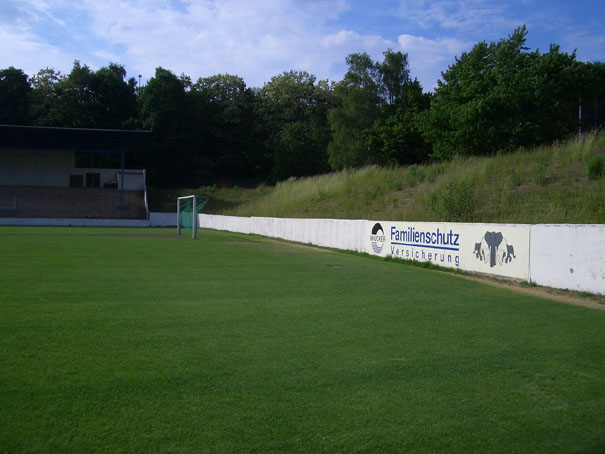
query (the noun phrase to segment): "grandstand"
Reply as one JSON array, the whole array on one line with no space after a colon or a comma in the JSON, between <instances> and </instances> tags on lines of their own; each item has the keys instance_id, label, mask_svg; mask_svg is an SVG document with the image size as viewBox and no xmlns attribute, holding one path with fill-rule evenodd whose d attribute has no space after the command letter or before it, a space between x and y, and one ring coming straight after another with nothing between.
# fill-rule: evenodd
<instances>
[{"instance_id":1,"label":"grandstand","mask_svg":"<svg viewBox=\"0 0 605 454\"><path fill-rule=\"evenodd\" d=\"M0 125L0 218L93 218L116 219L146 219L149 215L147 204L145 170L124 169L125 153L141 153L145 149L149 131L133 131ZM77 167L75 157L76 152L95 154L114 154L120 156L121 168L117 169Z\"/></svg>"}]
</instances>

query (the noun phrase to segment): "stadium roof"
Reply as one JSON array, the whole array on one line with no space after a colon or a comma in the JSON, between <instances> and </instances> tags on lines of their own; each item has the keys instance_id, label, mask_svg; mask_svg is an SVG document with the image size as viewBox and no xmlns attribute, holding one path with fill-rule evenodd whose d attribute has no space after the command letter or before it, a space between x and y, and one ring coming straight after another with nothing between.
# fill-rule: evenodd
<instances>
[{"instance_id":1,"label":"stadium roof","mask_svg":"<svg viewBox=\"0 0 605 454\"><path fill-rule=\"evenodd\" d=\"M139 152L145 150L152 131L126 130L73 128L29 126L0 125L0 149L41 150L100 152L112 153L123 152Z\"/></svg>"}]
</instances>

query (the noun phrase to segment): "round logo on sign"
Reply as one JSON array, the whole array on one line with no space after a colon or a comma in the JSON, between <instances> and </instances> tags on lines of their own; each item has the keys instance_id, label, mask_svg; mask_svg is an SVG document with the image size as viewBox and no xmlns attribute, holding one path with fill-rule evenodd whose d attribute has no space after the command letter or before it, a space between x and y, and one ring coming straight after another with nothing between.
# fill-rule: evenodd
<instances>
[{"instance_id":1,"label":"round logo on sign","mask_svg":"<svg viewBox=\"0 0 605 454\"><path fill-rule=\"evenodd\" d=\"M384 247L385 241L385 237L383 229L380 223L376 223L373 227L370 237L370 240L373 251L377 254L381 253Z\"/></svg>"}]
</instances>

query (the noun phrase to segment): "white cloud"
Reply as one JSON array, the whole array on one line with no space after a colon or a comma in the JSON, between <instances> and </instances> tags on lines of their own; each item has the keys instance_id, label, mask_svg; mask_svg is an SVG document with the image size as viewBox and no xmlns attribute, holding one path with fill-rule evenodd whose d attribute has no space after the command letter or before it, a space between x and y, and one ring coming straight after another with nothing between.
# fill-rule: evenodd
<instances>
[{"instance_id":1,"label":"white cloud","mask_svg":"<svg viewBox=\"0 0 605 454\"><path fill-rule=\"evenodd\" d=\"M381 9L358 0L100 0L0 0L0 67L17 66L31 74L48 65L64 72L70 72L73 60L77 59L94 69L112 62L123 64L131 75L142 74L144 79L152 77L157 66L162 66L178 74L185 73L193 79L226 72L243 76L249 86L261 86L272 77L290 69L307 71L322 79L340 80L346 70L345 57L352 52L367 52L375 60L381 60L383 51L389 47L409 53L412 75L419 78L425 89L432 89L440 75L455 58L479 40L496 40L507 36L517 26L528 21L515 20L521 0L512 3L493 0L401 0ZM563 29L541 12L531 16L545 31L548 24L554 26L545 33L552 42L562 41L551 37L553 33L565 34L563 45L577 44L579 58L602 58L603 36L598 25L590 29L590 36L578 33L576 28Z\"/></svg>"},{"instance_id":2,"label":"white cloud","mask_svg":"<svg viewBox=\"0 0 605 454\"><path fill-rule=\"evenodd\" d=\"M509 33L523 23L511 10L510 2L503 2L499 0L400 0L399 9L399 16L415 24L425 30L437 28L467 35L479 36L487 40L502 36L502 33Z\"/></svg>"},{"instance_id":3,"label":"white cloud","mask_svg":"<svg viewBox=\"0 0 605 454\"><path fill-rule=\"evenodd\" d=\"M291 69L308 71L322 78L340 79L343 75L344 61L347 54L364 50L375 56L394 43L376 35L363 35L347 30L333 31L325 25L350 7L344 0L288 1L269 0L260 1L226 0L221 1L195 0L184 2L178 9L168 1L123 2L115 0L85 0L80 6L90 20L89 29L103 44L109 44L112 50L92 49L93 56L115 55L118 48L124 58L120 61L128 70L152 76L156 66L162 66L178 74L185 73L194 79L214 74L227 72L241 75L250 86L261 86L273 76Z\"/></svg>"},{"instance_id":4,"label":"white cloud","mask_svg":"<svg viewBox=\"0 0 605 454\"><path fill-rule=\"evenodd\" d=\"M526 22L518 18L514 2L504 2L496 0L400 0L398 15L403 22L408 24L413 33L399 35L398 41L403 51L408 53L412 74L418 78L426 90L435 88L440 77L462 52L471 50L474 44L481 40L496 41L506 37L517 27Z\"/></svg>"},{"instance_id":5,"label":"white cloud","mask_svg":"<svg viewBox=\"0 0 605 454\"><path fill-rule=\"evenodd\" d=\"M577 48L577 58L581 61L601 61L605 60L605 35L594 29L592 32L588 30L584 31L570 33L564 36L561 45L561 50L565 52L572 52Z\"/></svg>"},{"instance_id":6,"label":"white cloud","mask_svg":"<svg viewBox=\"0 0 605 454\"><path fill-rule=\"evenodd\" d=\"M417 77L425 90L431 90L436 87L437 81L440 77L441 71L445 71L450 64L454 63L455 57L460 55L463 52L472 48L472 43L452 38L444 38L432 40L422 37L414 36L407 34L403 34L398 37L398 41L402 51L408 53L411 73L413 77Z\"/></svg>"},{"instance_id":7,"label":"white cloud","mask_svg":"<svg viewBox=\"0 0 605 454\"><path fill-rule=\"evenodd\" d=\"M52 7L47 1L43 0L29 0L29 6L27 1L21 2L22 6L24 6L30 11L31 11L38 20L42 20L49 19L57 25L64 26L65 22L61 19L55 16L52 11Z\"/></svg>"},{"instance_id":8,"label":"white cloud","mask_svg":"<svg viewBox=\"0 0 605 454\"><path fill-rule=\"evenodd\" d=\"M178 5L172 0L136 0L125 2L118 0L83 0L76 4L55 0L55 9L50 9L44 0L24 0L29 8L20 5L21 29L0 35L0 67L14 65L31 74L44 67L51 66L65 73L70 71L73 60L78 59L94 69L111 62L124 64L131 75L143 74L144 80L152 77L157 66L162 66L178 74L185 73L194 79L226 72L243 76L249 86L261 86L272 77L290 69L305 70L322 79L340 80L346 70L345 57L352 52L367 52L374 60L381 60L383 50L397 47L398 43L376 34L363 34L351 29L334 25L334 19L350 8L344 0L316 0L312 1L290 0L182 0ZM409 54L413 72L429 90L434 84L441 68L438 64L458 51L455 40L433 41L409 35L400 35L399 44ZM53 40L61 40L61 46L52 44Z\"/></svg>"},{"instance_id":9,"label":"white cloud","mask_svg":"<svg viewBox=\"0 0 605 454\"><path fill-rule=\"evenodd\" d=\"M306 14L311 20L319 18L323 20L329 19L330 20L336 20L343 13L351 9L351 6L347 0L298 0L296 3L299 8L306 13Z\"/></svg>"},{"instance_id":10,"label":"white cloud","mask_svg":"<svg viewBox=\"0 0 605 454\"><path fill-rule=\"evenodd\" d=\"M33 76L41 69L49 67L61 70L65 68L70 68L73 62L73 58L65 54L62 50L55 46L39 41L37 37L26 31L12 30L10 31L4 28L0 28L0 68L5 68L11 66L21 69L29 76Z\"/></svg>"}]
</instances>

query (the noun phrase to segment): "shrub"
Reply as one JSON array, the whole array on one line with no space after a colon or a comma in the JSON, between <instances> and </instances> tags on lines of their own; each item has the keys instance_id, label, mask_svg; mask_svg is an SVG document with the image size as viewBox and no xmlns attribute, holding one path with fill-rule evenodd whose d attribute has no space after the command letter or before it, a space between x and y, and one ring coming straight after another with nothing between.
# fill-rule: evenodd
<instances>
[{"instance_id":1,"label":"shrub","mask_svg":"<svg viewBox=\"0 0 605 454\"><path fill-rule=\"evenodd\" d=\"M412 165L407 168L406 177L406 183L408 187L413 187L423 182L426 176L424 168L417 165Z\"/></svg>"},{"instance_id":2,"label":"shrub","mask_svg":"<svg viewBox=\"0 0 605 454\"><path fill-rule=\"evenodd\" d=\"M269 191L265 183L261 183L256 189L257 194L257 197L261 197L267 194Z\"/></svg>"},{"instance_id":3,"label":"shrub","mask_svg":"<svg viewBox=\"0 0 605 454\"><path fill-rule=\"evenodd\" d=\"M378 196L383 194L384 192L383 188L378 184L377 183L373 183L364 193L366 203L369 203L378 198Z\"/></svg>"},{"instance_id":4,"label":"shrub","mask_svg":"<svg viewBox=\"0 0 605 454\"><path fill-rule=\"evenodd\" d=\"M521 179L521 177L513 168L510 175L510 182L512 186L516 187L520 186L522 182Z\"/></svg>"},{"instance_id":5,"label":"shrub","mask_svg":"<svg viewBox=\"0 0 605 454\"><path fill-rule=\"evenodd\" d=\"M443 165L439 164L433 164L428 168L427 179L430 183L431 183L435 182L438 176L444 173L444 169Z\"/></svg>"},{"instance_id":6,"label":"shrub","mask_svg":"<svg viewBox=\"0 0 605 454\"><path fill-rule=\"evenodd\" d=\"M458 180L453 180L441 186L435 191L429 195L427 202L428 208L438 214L442 221L451 221L460 222L471 221L474 215L476 202L474 194L472 181L467 178L463 178Z\"/></svg>"},{"instance_id":7,"label":"shrub","mask_svg":"<svg viewBox=\"0 0 605 454\"><path fill-rule=\"evenodd\" d=\"M531 172L533 181L538 185L545 185L547 182L547 178L545 174L545 165L541 163L536 163L533 167Z\"/></svg>"},{"instance_id":8,"label":"shrub","mask_svg":"<svg viewBox=\"0 0 605 454\"><path fill-rule=\"evenodd\" d=\"M403 187L403 182L401 178L395 175L393 171L385 171L384 182L387 188L392 191L400 191Z\"/></svg>"},{"instance_id":9,"label":"shrub","mask_svg":"<svg viewBox=\"0 0 605 454\"><path fill-rule=\"evenodd\" d=\"M589 179L594 180L600 178L603 173L603 157L600 155L594 155L588 159L586 163L586 169Z\"/></svg>"}]
</instances>

